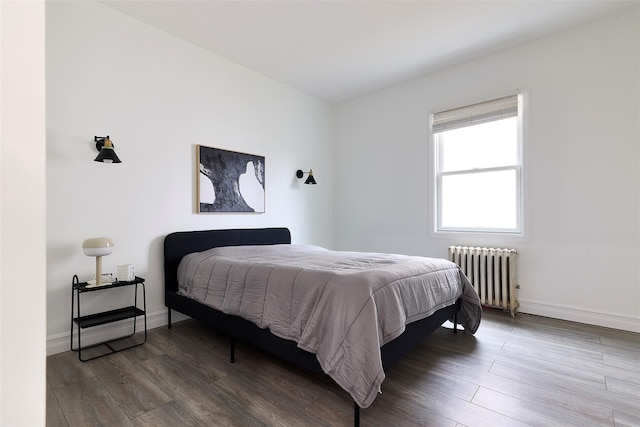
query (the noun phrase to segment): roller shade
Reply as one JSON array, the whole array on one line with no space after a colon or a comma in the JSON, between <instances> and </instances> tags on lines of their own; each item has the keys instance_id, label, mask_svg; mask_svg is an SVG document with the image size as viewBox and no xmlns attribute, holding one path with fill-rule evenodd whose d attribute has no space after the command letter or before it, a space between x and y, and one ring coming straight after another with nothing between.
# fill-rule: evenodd
<instances>
[{"instance_id":1,"label":"roller shade","mask_svg":"<svg viewBox=\"0 0 640 427\"><path fill-rule=\"evenodd\" d=\"M518 117L518 94L510 96L504 97L484 102L439 112L433 114L433 132L437 133L446 131L480 124L512 117Z\"/></svg>"}]
</instances>

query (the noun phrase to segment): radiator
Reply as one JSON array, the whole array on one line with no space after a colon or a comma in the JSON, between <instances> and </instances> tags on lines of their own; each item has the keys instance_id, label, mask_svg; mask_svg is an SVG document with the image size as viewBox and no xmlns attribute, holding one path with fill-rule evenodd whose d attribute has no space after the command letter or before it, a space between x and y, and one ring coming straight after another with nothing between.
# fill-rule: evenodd
<instances>
[{"instance_id":1,"label":"radiator","mask_svg":"<svg viewBox=\"0 0 640 427\"><path fill-rule=\"evenodd\" d=\"M515 249L470 247L464 246L449 246L449 260L456 263L474 287L479 296L481 301L484 306L499 308L510 312L513 317L518 307L516 291L519 287L517 283L517 260L518 254Z\"/></svg>"}]
</instances>

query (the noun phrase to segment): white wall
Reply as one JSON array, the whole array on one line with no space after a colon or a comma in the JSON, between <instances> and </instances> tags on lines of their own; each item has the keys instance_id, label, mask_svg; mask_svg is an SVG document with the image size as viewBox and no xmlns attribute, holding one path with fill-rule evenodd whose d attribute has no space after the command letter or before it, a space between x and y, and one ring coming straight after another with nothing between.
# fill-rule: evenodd
<instances>
[{"instance_id":1,"label":"white wall","mask_svg":"<svg viewBox=\"0 0 640 427\"><path fill-rule=\"evenodd\" d=\"M147 279L147 311L159 321L164 321L162 246L164 236L172 231L237 227L288 226L295 241L332 247L332 117L329 105L153 28L96 2L50 2L47 6L47 328L50 352L68 350L71 278L77 273L82 281L92 278L95 259L84 256L80 245L88 237L107 235L116 242L112 255L103 258L103 272L114 272L118 263L135 263L137 274ZM266 214L195 214L196 165L195 148L199 144L266 156ZM110 135L122 163L109 165L95 162L94 136ZM88 311L104 308L113 301L126 301L127 296L111 293L85 305ZM295 170L313 168L319 185L303 186L295 176Z\"/></svg>"},{"instance_id":2,"label":"white wall","mask_svg":"<svg viewBox=\"0 0 640 427\"><path fill-rule=\"evenodd\" d=\"M44 39L45 7L42 1L1 1L0 8L1 69L0 73L0 327L0 426L36 426L45 424L46 386L45 333L46 329L45 274L46 270L45 239L45 81L44 62L45 46Z\"/></svg>"},{"instance_id":3,"label":"white wall","mask_svg":"<svg viewBox=\"0 0 640 427\"><path fill-rule=\"evenodd\" d=\"M334 241L336 249L376 250L445 257L450 244L478 244L515 247L520 252L519 271L521 311L619 328L640 331L639 214L639 60L638 7L628 12L449 68L337 105L334 114ZM525 175L527 240L441 239L432 237L430 223L433 206L430 196L431 153L429 147L429 113L505 95L521 88L529 91L525 140Z\"/></svg>"}]
</instances>

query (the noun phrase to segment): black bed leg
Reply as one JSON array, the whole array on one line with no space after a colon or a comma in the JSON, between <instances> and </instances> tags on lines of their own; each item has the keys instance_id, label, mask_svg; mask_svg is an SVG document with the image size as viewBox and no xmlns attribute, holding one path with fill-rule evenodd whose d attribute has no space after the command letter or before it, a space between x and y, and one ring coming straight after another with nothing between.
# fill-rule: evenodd
<instances>
[{"instance_id":1,"label":"black bed leg","mask_svg":"<svg viewBox=\"0 0 640 427\"><path fill-rule=\"evenodd\" d=\"M360 408L356 402L354 400L354 427L359 427L360 423Z\"/></svg>"},{"instance_id":2,"label":"black bed leg","mask_svg":"<svg viewBox=\"0 0 640 427\"><path fill-rule=\"evenodd\" d=\"M171 329L172 325L171 310L171 308L168 308L167 315L168 313L168 329Z\"/></svg>"},{"instance_id":3,"label":"black bed leg","mask_svg":"<svg viewBox=\"0 0 640 427\"><path fill-rule=\"evenodd\" d=\"M234 337L230 337L230 363L235 363L235 339Z\"/></svg>"},{"instance_id":4,"label":"black bed leg","mask_svg":"<svg viewBox=\"0 0 640 427\"><path fill-rule=\"evenodd\" d=\"M457 328L458 324L458 318L457 313L456 313L453 318L453 330L454 334L457 334L458 330Z\"/></svg>"}]
</instances>

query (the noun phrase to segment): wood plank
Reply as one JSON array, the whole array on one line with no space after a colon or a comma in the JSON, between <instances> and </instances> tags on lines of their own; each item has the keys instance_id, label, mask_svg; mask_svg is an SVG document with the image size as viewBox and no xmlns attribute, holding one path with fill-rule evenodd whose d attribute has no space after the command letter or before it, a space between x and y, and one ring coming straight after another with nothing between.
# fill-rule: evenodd
<instances>
[{"instance_id":1,"label":"wood plank","mask_svg":"<svg viewBox=\"0 0 640 427\"><path fill-rule=\"evenodd\" d=\"M407 387L402 381L398 382L391 382L385 386L385 394L390 394L401 400L407 401L428 409L432 412L445 418L455 420L465 425L488 426L508 425L511 426L524 426L525 424L504 415L476 405L465 399L461 399L428 386L418 387L414 383Z\"/></svg>"},{"instance_id":2,"label":"wood plank","mask_svg":"<svg viewBox=\"0 0 640 427\"><path fill-rule=\"evenodd\" d=\"M53 389L72 384L76 384L84 382L95 377L94 373L89 366L79 361L76 352L67 352L58 354L47 357L47 378Z\"/></svg>"},{"instance_id":3,"label":"wood plank","mask_svg":"<svg viewBox=\"0 0 640 427\"><path fill-rule=\"evenodd\" d=\"M289 365L273 356L244 345L238 345L236 349L236 366L244 373L264 383L268 384L284 398L297 401L304 406L308 405L325 394L329 389L339 394L347 394L328 377L309 372L303 369Z\"/></svg>"},{"instance_id":4,"label":"wood plank","mask_svg":"<svg viewBox=\"0 0 640 427\"><path fill-rule=\"evenodd\" d=\"M543 390L554 390L559 391L567 395L578 396L585 402L585 405L601 405L612 409L616 409L626 413L633 413L635 408L640 407L640 400L631 396L621 399L620 395L608 392L607 390L599 387L592 387L579 383L574 383L558 377L554 375L548 375L542 372L528 370L520 366L516 366L501 362L496 362L491 370L492 373L519 381L539 388Z\"/></svg>"},{"instance_id":5,"label":"wood plank","mask_svg":"<svg viewBox=\"0 0 640 427\"><path fill-rule=\"evenodd\" d=\"M452 361L434 361L430 371L434 374L452 378L463 378L471 384L478 385L507 395L514 396L524 400L591 423L603 425L611 425L613 421L611 409L600 404L587 401L580 395L567 393L563 390L542 388L488 372L477 370L474 366Z\"/></svg>"},{"instance_id":6,"label":"wood plank","mask_svg":"<svg viewBox=\"0 0 640 427\"><path fill-rule=\"evenodd\" d=\"M94 377L77 384L72 384L54 389L54 393L67 420L70 426L95 426L102 425L133 426L133 424L116 402L96 377Z\"/></svg>"},{"instance_id":7,"label":"wood plank","mask_svg":"<svg viewBox=\"0 0 640 427\"><path fill-rule=\"evenodd\" d=\"M171 401L171 398L166 395L151 379L143 378L133 382L118 382L108 381L104 383L105 388L114 399L129 418L132 419L163 405Z\"/></svg>"},{"instance_id":8,"label":"wood plank","mask_svg":"<svg viewBox=\"0 0 640 427\"><path fill-rule=\"evenodd\" d=\"M402 362L391 371L388 374L382 389L385 393L389 386L405 387L410 389L423 387L437 390L463 400L471 401L478 388L476 384L471 383L459 376L452 376L443 374L437 370L437 366L443 362L440 360L424 360L416 361L416 357L411 359L407 359L407 363Z\"/></svg>"},{"instance_id":9,"label":"wood plank","mask_svg":"<svg viewBox=\"0 0 640 427\"><path fill-rule=\"evenodd\" d=\"M538 405L501 393L482 387L481 387L473 398L472 402L478 405L505 415L532 426L542 426L557 425L565 427L573 426L578 427L595 426L596 424L587 423L582 419L578 419L550 409L544 406Z\"/></svg>"},{"instance_id":10,"label":"wood plank","mask_svg":"<svg viewBox=\"0 0 640 427\"><path fill-rule=\"evenodd\" d=\"M255 418L271 426L277 426L286 427L294 425L304 426L313 425L328 425L304 409L305 401L292 400L274 390L269 383L265 383L258 378L252 376L248 377L239 372L237 372L216 382L216 388L222 392L240 405Z\"/></svg>"},{"instance_id":11,"label":"wood plank","mask_svg":"<svg viewBox=\"0 0 640 427\"><path fill-rule=\"evenodd\" d=\"M242 419L246 426L260 425L260 423L229 397L220 392L218 386L207 382L198 372L181 366L166 355L140 362L141 368L162 390L168 396L177 403L193 417L203 422L210 422L215 419L221 425L233 425L234 420Z\"/></svg>"},{"instance_id":12,"label":"wood plank","mask_svg":"<svg viewBox=\"0 0 640 427\"><path fill-rule=\"evenodd\" d=\"M615 423L615 427L636 427L640 426L640 407L635 414L628 414L623 412L617 411L613 411Z\"/></svg>"},{"instance_id":13,"label":"wood plank","mask_svg":"<svg viewBox=\"0 0 640 427\"><path fill-rule=\"evenodd\" d=\"M640 362L630 363L624 363L628 361L618 359L611 363L607 363L607 359L611 360L610 356L601 353L577 348L555 347L551 345L534 345L529 343L517 341L511 342L510 340L503 349L504 354L513 359L520 358L523 354L526 357L538 360L546 360L556 364L562 368L566 367L578 368L594 374L621 379L630 379L640 383Z\"/></svg>"},{"instance_id":14,"label":"wood plank","mask_svg":"<svg viewBox=\"0 0 640 427\"><path fill-rule=\"evenodd\" d=\"M53 389L47 380L46 397L46 426L51 427L68 427L67 421L54 393Z\"/></svg>"},{"instance_id":15,"label":"wood plank","mask_svg":"<svg viewBox=\"0 0 640 427\"><path fill-rule=\"evenodd\" d=\"M580 367L566 366L559 365L552 360L543 360L530 357L526 355L522 355L516 358L508 355L500 355L496 358L492 370L496 363L502 363L511 365L528 371L556 377L560 380L568 383L606 389L606 384L604 375L586 370Z\"/></svg>"},{"instance_id":16,"label":"wood plank","mask_svg":"<svg viewBox=\"0 0 640 427\"><path fill-rule=\"evenodd\" d=\"M617 367L632 373L637 374L640 372L640 356L636 357L630 357L623 355L618 355L606 353L603 353L603 363L607 365Z\"/></svg>"},{"instance_id":17,"label":"wood plank","mask_svg":"<svg viewBox=\"0 0 640 427\"><path fill-rule=\"evenodd\" d=\"M613 378L607 377L606 381L607 389L612 392L625 394L632 396L636 398L640 398L640 383L622 380L617 378Z\"/></svg>"},{"instance_id":18,"label":"wood plank","mask_svg":"<svg viewBox=\"0 0 640 427\"><path fill-rule=\"evenodd\" d=\"M211 427L211 422L202 421L195 418L186 410L174 401L170 402L134 418L133 422L136 426L143 427L174 427L178 426L207 427Z\"/></svg>"},{"instance_id":19,"label":"wood plank","mask_svg":"<svg viewBox=\"0 0 640 427\"><path fill-rule=\"evenodd\" d=\"M327 389L323 394L305 406L304 410L323 423L330 426L353 426L353 403L345 394L342 390L336 392ZM374 426L362 418L361 424L364 426ZM363 418L368 411L364 410L360 413Z\"/></svg>"},{"instance_id":20,"label":"wood plank","mask_svg":"<svg viewBox=\"0 0 640 427\"><path fill-rule=\"evenodd\" d=\"M107 357L103 357L86 362L86 364L94 373L98 377L104 382L127 383L139 381L144 378L144 375L136 365L128 359L121 353L117 353Z\"/></svg>"},{"instance_id":21,"label":"wood plank","mask_svg":"<svg viewBox=\"0 0 640 427\"><path fill-rule=\"evenodd\" d=\"M461 425L454 420L446 417L429 407L424 405L413 402L406 401L401 398L392 398L388 392L377 398L372 407L362 411L361 418L361 425L365 426L384 427L391 426L398 427L431 426L445 427L452 426Z\"/></svg>"},{"instance_id":22,"label":"wood plank","mask_svg":"<svg viewBox=\"0 0 640 427\"><path fill-rule=\"evenodd\" d=\"M187 335L194 332L187 328L183 328L184 332L177 330L173 330L165 338L170 341L170 345L165 346L165 354L178 364L200 373L208 382L214 382L228 374L229 368L228 342L224 345L220 346L220 339L217 340L214 346L205 334L202 340L192 339Z\"/></svg>"}]
</instances>

